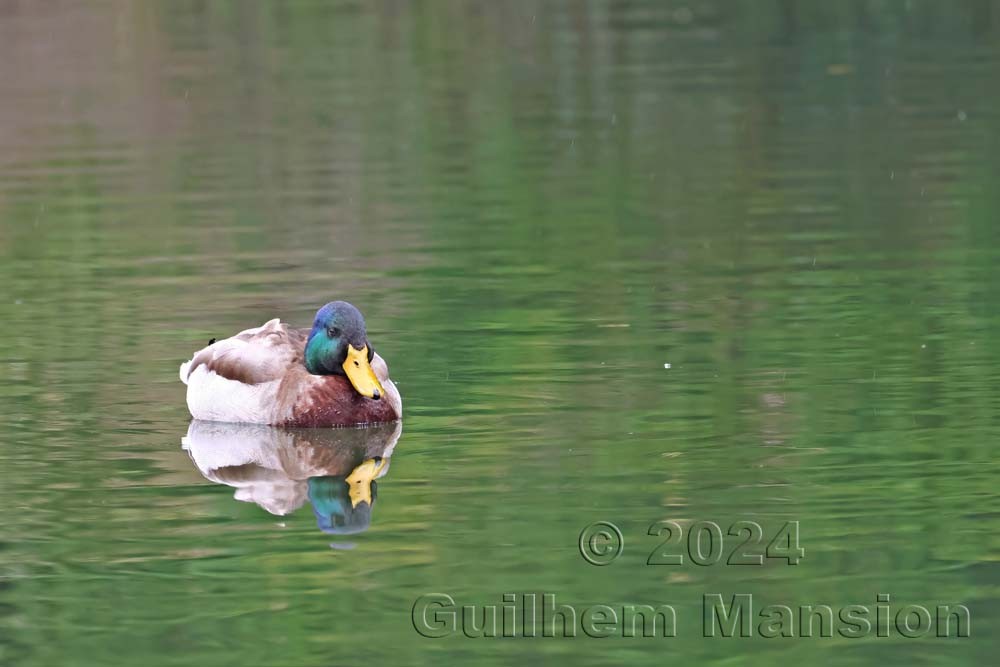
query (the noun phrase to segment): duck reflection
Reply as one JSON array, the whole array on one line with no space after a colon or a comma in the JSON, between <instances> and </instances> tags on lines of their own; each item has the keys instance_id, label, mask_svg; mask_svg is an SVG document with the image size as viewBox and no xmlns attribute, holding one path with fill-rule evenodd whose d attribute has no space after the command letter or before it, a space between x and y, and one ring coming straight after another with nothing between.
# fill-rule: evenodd
<instances>
[{"instance_id":1,"label":"duck reflection","mask_svg":"<svg viewBox=\"0 0 1000 667\"><path fill-rule=\"evenodd\" d=\"M362 532L368 528L377 492L376 480L387 473L392 452L401 432L401 422L381 424L365 428L286 429L250 424L233 424L193 420L181 443L205 479L236 488L234 496L237 500L255 503L270 513L283 516L294 511L309 500L320 529L326 533L341 535Z\"/></svg>"}]
</instances>

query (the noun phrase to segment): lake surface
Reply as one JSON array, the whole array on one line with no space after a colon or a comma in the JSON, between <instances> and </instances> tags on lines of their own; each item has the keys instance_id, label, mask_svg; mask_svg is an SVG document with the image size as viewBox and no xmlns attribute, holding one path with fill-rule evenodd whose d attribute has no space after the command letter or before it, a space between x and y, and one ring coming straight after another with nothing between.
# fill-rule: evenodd
<instances>
[{"instance_id":1,"label":"lake surface","mask_svg":"<svg viewBox=\"0 0 1000 667\"><path fill-rule=\"evenodd\" d=\"M666 664L989 664L1000 649L999 347L1000 321L1000 10L993 2L705 2L477 3L12 2L0 6L0 664L12 666L442 664ZM176 369L201 345L275 317L306 327L319 306L336 298L356 303L404 398L402 432L275 434L192 426ZM501 605L504 594L552 594L573 607L670 604L677 610L676 638L481 638L420 636L410 618L417 599L432 593L449 594L458 605ZM869 606L888 594L893 608L964 604L971 614L971 638L889 637L703 638L703 598L753 593L755 604ZM727 564L740 539L727 534L738 520L758 523L764 546L797 521L802 559L763 558L763 565ZM620 558L600 568L581 557L580 531L597 520L615 523L625 540ZM647 533L658 520L675 521L701 540L702 554ZM713 528L719 525L725 553L714 563ZM684 563L647 565L665 552Z\"/></svg>"}]
</instances>

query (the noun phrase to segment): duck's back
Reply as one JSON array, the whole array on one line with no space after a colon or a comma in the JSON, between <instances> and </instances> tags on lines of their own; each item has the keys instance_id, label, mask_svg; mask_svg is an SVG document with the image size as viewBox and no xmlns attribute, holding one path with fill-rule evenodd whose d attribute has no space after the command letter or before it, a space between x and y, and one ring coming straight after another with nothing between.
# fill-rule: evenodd
<instances>
[{"instance_id":1,"label":"duck's back","mask_svg":"<svg viewBox=\"0 0 1000 667\"><path fill-rule=\"evenodd\" d=\"M187 386L187 404L193 418L213 421L274 424L286 420L294 403L294 396L279 396L279 389L284 379L298 367L302 367L302 356L307 334L301 330L291 328L276 318L259 327L246 330L232 337L214 342L196 353L191 360L180 366L180 378Z\"/></svg>"}]
</instances>

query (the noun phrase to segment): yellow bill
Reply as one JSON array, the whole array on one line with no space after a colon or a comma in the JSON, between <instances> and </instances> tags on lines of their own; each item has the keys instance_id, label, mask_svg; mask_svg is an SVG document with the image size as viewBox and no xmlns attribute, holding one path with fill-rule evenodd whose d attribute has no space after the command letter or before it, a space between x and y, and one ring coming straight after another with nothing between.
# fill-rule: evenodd
<instances>
[{"instance_id":1,"label":"yellow bill","mask_svg":"<svg viewBox=\"0 0 1000 667\"><path fill-rule=\"evenodd\" d=\"M349 380L357 392L364 396L378 400L385 392L368 361L368 347L364 346L359 350L348 344L347 358L342 366Z\"/></svg>"},{"instance_id":2,"label":"yellow bill","mask_svg":"<svg viewBox=\"0 0 1000 667\"><path fill-rule=\"evenodd\" d=\"M372 504L371 485L374 480L386 465L386 459L379 457L373 459L368 459L355 468L346 479L349 485L349 496L353 508L363 501Z\"/></svg>"}]
</instances>

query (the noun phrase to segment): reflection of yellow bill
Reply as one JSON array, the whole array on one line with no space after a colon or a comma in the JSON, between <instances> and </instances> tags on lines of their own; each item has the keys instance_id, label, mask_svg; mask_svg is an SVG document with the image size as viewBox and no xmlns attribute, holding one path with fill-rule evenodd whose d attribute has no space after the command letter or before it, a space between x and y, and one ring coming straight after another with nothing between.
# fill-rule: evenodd
<instances>
[{"instance_id":1,"label":"reflection of yellow bill","mask_svg":"<svg viewBox=\"0 0 1000 667\"><path fill-rule=\"evenodd\" d=\"M381 458L375 459L368 459L355 468L346 479L349 485L349 496L353 508L363 501L372 504L371 491L371 485L373 481L386 465L386 459Z\"/></svg>"},{"instance_id":2,"label":"reflection of yellow bill","mask_svg":"<svg viewBox=\"0 0 1000 667\"><path fill-rule=\"evenodd\" d=\"M347 358L342 366L350 382L358 393L369 398L380 399L385 393L383 388L368 361L368 347L364 346L359 350L348 344Z\"/></svg>"}]
</instances>

